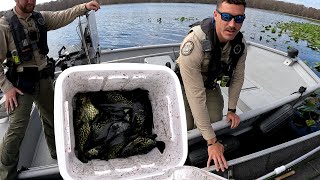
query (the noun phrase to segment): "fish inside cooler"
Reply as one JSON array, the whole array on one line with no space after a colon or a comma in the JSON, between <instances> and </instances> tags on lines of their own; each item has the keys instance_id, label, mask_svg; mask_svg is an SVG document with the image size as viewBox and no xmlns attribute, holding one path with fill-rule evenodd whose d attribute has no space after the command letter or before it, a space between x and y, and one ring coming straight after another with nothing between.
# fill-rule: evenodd
<instances>
[{"instance_id":1,"label":"fish inside cooler","mask_svg":"<svg viewBox=\"0 0 320 180\"><path fill-rule=\"evenodd\" d=\"M140 89L136 89L131 91L105 91L78 93L73 97L74 108L73 112L74 114L75 149L76 154L79 160L86 164L90 160L94 159L109 160L109 159L122 158L141 154L145 154L149 152L154 148L158 148L161 153L165 150L165 143L161 141L156 140L157 135L152 131L154 126L153 121L152 109L147 90Z\"/></svg>"}]
</instances>

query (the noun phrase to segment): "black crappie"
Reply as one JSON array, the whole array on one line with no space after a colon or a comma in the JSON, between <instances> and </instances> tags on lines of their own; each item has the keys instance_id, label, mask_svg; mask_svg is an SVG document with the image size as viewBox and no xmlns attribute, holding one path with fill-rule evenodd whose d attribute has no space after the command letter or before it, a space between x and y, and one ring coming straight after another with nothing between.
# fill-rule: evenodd
<instances>
[{"instance_id":1,"label":"black crappie","mask_svg":"<svg viewBox=\"0 0 320 180\"><path fill-rule=\"evenodd\" d=\"M78 96L77 94L76 106L75 123L76 125L75 134L77 146L79 158L82 162L87 162L87 160L84 156L85 146L90 135L91 129L90 124L91 120L92 122L96 116L99 112L99 110L95 108L90 99L84 94L79 94Z\"/></svg>"}]
</instances>

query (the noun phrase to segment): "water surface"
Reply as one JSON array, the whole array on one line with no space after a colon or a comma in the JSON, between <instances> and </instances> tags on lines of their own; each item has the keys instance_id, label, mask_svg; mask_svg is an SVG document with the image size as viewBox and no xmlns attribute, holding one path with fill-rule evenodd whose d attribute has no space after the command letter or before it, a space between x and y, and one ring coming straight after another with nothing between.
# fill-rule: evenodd
<instances>
[{"instance_id":1,"label":"water surface","mask_svg":"<svg viewBox=\"0 0 320 180\"><path fill-rule=\"evenodd\" d=\"M96 13L96 18L101 48L104 49L111 49L137 46L174 43L180 43L188 32L190 24L208 17L212 17L213 12L216 6L212 4L178 3L138 3L134 4L127 4L105 5ZM307 47L307 42L301 40L297 43L292 40L285 33L279 38L277 33L274 34L270 32L263 33L264 26L273 25L279 21L286 22L290 21L316 23L305 19L291 16L277 12L248 8L246 10L246 19L241 30L244 34L247 41L251 41L266 45L270 47L278 49L282 51L287 51L287 47L290 46L297 48L300 52L299 57L307 62L311 65L320 61L320 52L317 52ZM75 20L72 24L54 31L50 31L48 35L50 51L49 56L57 57L57 51L64 45L70 45L79 43L78 29L76 27L79 21ZM182 17L185 17L192 20L182 21L176 20ZM262 39L260 42L260 35ZM272 40L274 37L276 41Z\"/></svg>"}]
</instances>

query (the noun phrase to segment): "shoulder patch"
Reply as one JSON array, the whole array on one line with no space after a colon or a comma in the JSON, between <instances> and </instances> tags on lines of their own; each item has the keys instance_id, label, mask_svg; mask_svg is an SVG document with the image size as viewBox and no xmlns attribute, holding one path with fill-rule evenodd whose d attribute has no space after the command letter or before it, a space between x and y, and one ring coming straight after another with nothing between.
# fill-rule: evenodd
<instances>
[{"instance_id":1,"label":"shoulder patch","mask_svg":"<svg viewBox=\"0 0 320 180\"><path fill-rule=\"evenodd\" d=\"M194 48L194 43L192 41L188 41L185 43L184 44L181 50L182 55L186 56L190 55Z\"/></svg>"},{"instance_id":2,"label":"shoulder patch","mask_svg":"<svg viewBox=\"0 0 320 180\"><path fill-rule=\"evenodd\" d=\"M234 54L238 55L238 53L239 55L242 50L242 48L240 44L239 44L235 45L235 47L233 49Z\"/></svg>"}]
</instances>

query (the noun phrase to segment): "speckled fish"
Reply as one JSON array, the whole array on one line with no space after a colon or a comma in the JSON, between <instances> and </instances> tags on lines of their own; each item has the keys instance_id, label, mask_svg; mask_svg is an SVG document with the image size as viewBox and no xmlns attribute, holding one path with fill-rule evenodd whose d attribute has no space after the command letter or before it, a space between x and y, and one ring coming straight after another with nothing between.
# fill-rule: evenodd
<instances>
[{"instance_id":1,"label":"speckled fish","mask_svg":"<svg viewBox=\"0 0 320 180\"><path fill-rule=\"evenodd\" d=\"M99 158L103 155L105 154L102 152L106 151L104 150L105 148L99 145L100 146L97 146L88 150L85 154L86 158L90 160L93 159Z\"/></svg>"},{"instance_id":2,"label":"speckled fish","mask_svg":"<svg viewBox=\"0 0 320 180\"><path fill-rule=\"evenodd\" d=\"M102 159L109 158L107 159L114 157L116 153L115 154L116 150L118 152L117 147L122 147L122 145L112 147L110 151L110 147L109 149L110 144L115 144L116 141L118 143L116 144L121 144L120 140L126 140L126 138L122 138L115 140L117 137L122 136L128 134L130 134L131 129L130 124L128 121L114 121L103 124L100 124L105 121L100 121L101 123L96 123L92 123L91 131L91 135L89 141L90 143L88 144L89 148L91 148L86 154L88 158L97 158ZM107 151L111 152L111 155L105 155Z\"/></svg>"},{"instance_id":3,"label":"speckled fish","mask_svg":"<svg viewBox=\"0 0 320 180\"><path fill-rule=\"evenodd\" d=\"M108 92L98 91L100 92L96 92L91 96L92 98L93 103L98 107L98 106L102 108L104 104L108 105L113 104L117 104L119 103L127 105L128 107L132 107L133 105L132 101L131 101L123 96L120 92L121 91L106 91Z\"/></svg>"},{"instance_id":4,"label":"speckled fish","mask_svg":"<svg viewBox=\"0 0 320 180\"><path fill-rule=\"evenodd\" d=\"M128 141L128 136L127 138L124 131L123 133L119 134L115 139L110 142L104 155L102 158L106 160L118 158L120 157L119 155L124 147L127 145Z\"/></svg>"},{"instance_id":5,"label":"speckled fish","mask_svg":"<svg viewBox=\"0 0 320 180\"><path fill-rule=\"evenodd\" d=\"M161 141L156 141L153 139L146 137L140 137L142 136L138 137L129 143L125 146L121 153L121 157L126 157L141 154L145 154L151 151L153 148L158 147L159 150L162 154L163 152L165 147L165 143Z\"/></svg>"},{"instance_id":6,"label":"speckled fish","mask_svg":"<svg viewBox=\"0 0 320 180\"><path fill-rule=\"evenodd\" d=\"M134 103L133 111L133 115L132 122L134 125L135 130L134 131L139 134L143 133L141 132L147 130L142 128L144 127L144 124L146 120L145 112L142 104L138 102L136 103Z\"/></svg>"},{"instance_id":7,"label":"speckled fish","mask_svg":"<svg viewBox=\"0 0 320 180\"><path fill-rule=\"evenodd\" d=\"M131 90L132 101L134 102L133 111L133 124L135 124L135 131L140 133L139 134L143 136L147 136L152 134L153 122L152 108L151 105L149 98L149 94L147 90L137 89L132 91Z\"/></svg>"},{"instance_id":8,"label":"speckled fish","mask_svg":"<svg viewBox=\"0 0 320 180\"><path fill-rule=\"evenodd\" d=\"M89 129L89 140L87 137L88 144L83 144L86 148L85 156L89 159L94 158L107 159L105 160L122 157L127 157L133 155L147 153L155 147L158 147L161 152L163 152L165 145L163 142L154 141L156 136L152 136L152 131L153 125L151 104L148 97L148 91L139 89L136 90L123 92L124 91L98 92L94 94L90 94L90 98L95 106L99 108L101 112L96 116L94 121L89 121L91 126L89 128L81 121L81 127ZM87 134L81 136L88 137ZM87 131L80 130L82 133Z\"/></svg>"},{"instance_id":9,"label":"speckled fish","mask_svg":"<svg viewBox=\"0 0 320 180\"><path fill-rule=\"evenodd\" d=\"M79 159L83 162L87 162L87 160L84 155L84 147L90 134L90 126L89 122L91 122L96 116L99 112L99 110L95 108L88 97L87 98L85 94L81 94L75 97L79 98L77 100L77 105L78 105L75 116L75 125L76 123L75 135L77 142L78 155Z\"/></svg>"},{"instance_id":10,"label":"speckled fish","mask_svg":"<svg viewBox=\"0 0 320 180\"><path fill-rule=\"evenodd\" d=\"M112 108L108 107L108 111L100 113L98 118L95 119L92 123L91 128L92 132L91 137L91 141L95 142L101 140L99 139L103 139L107 141L113 138L118 134L120 134L124 129L128 129L129 124L131 116L131 109L128 109L124 107L121 109L116 111ZM114 127L117 126L119 127Z\"/></svg>"}]
</instances>

